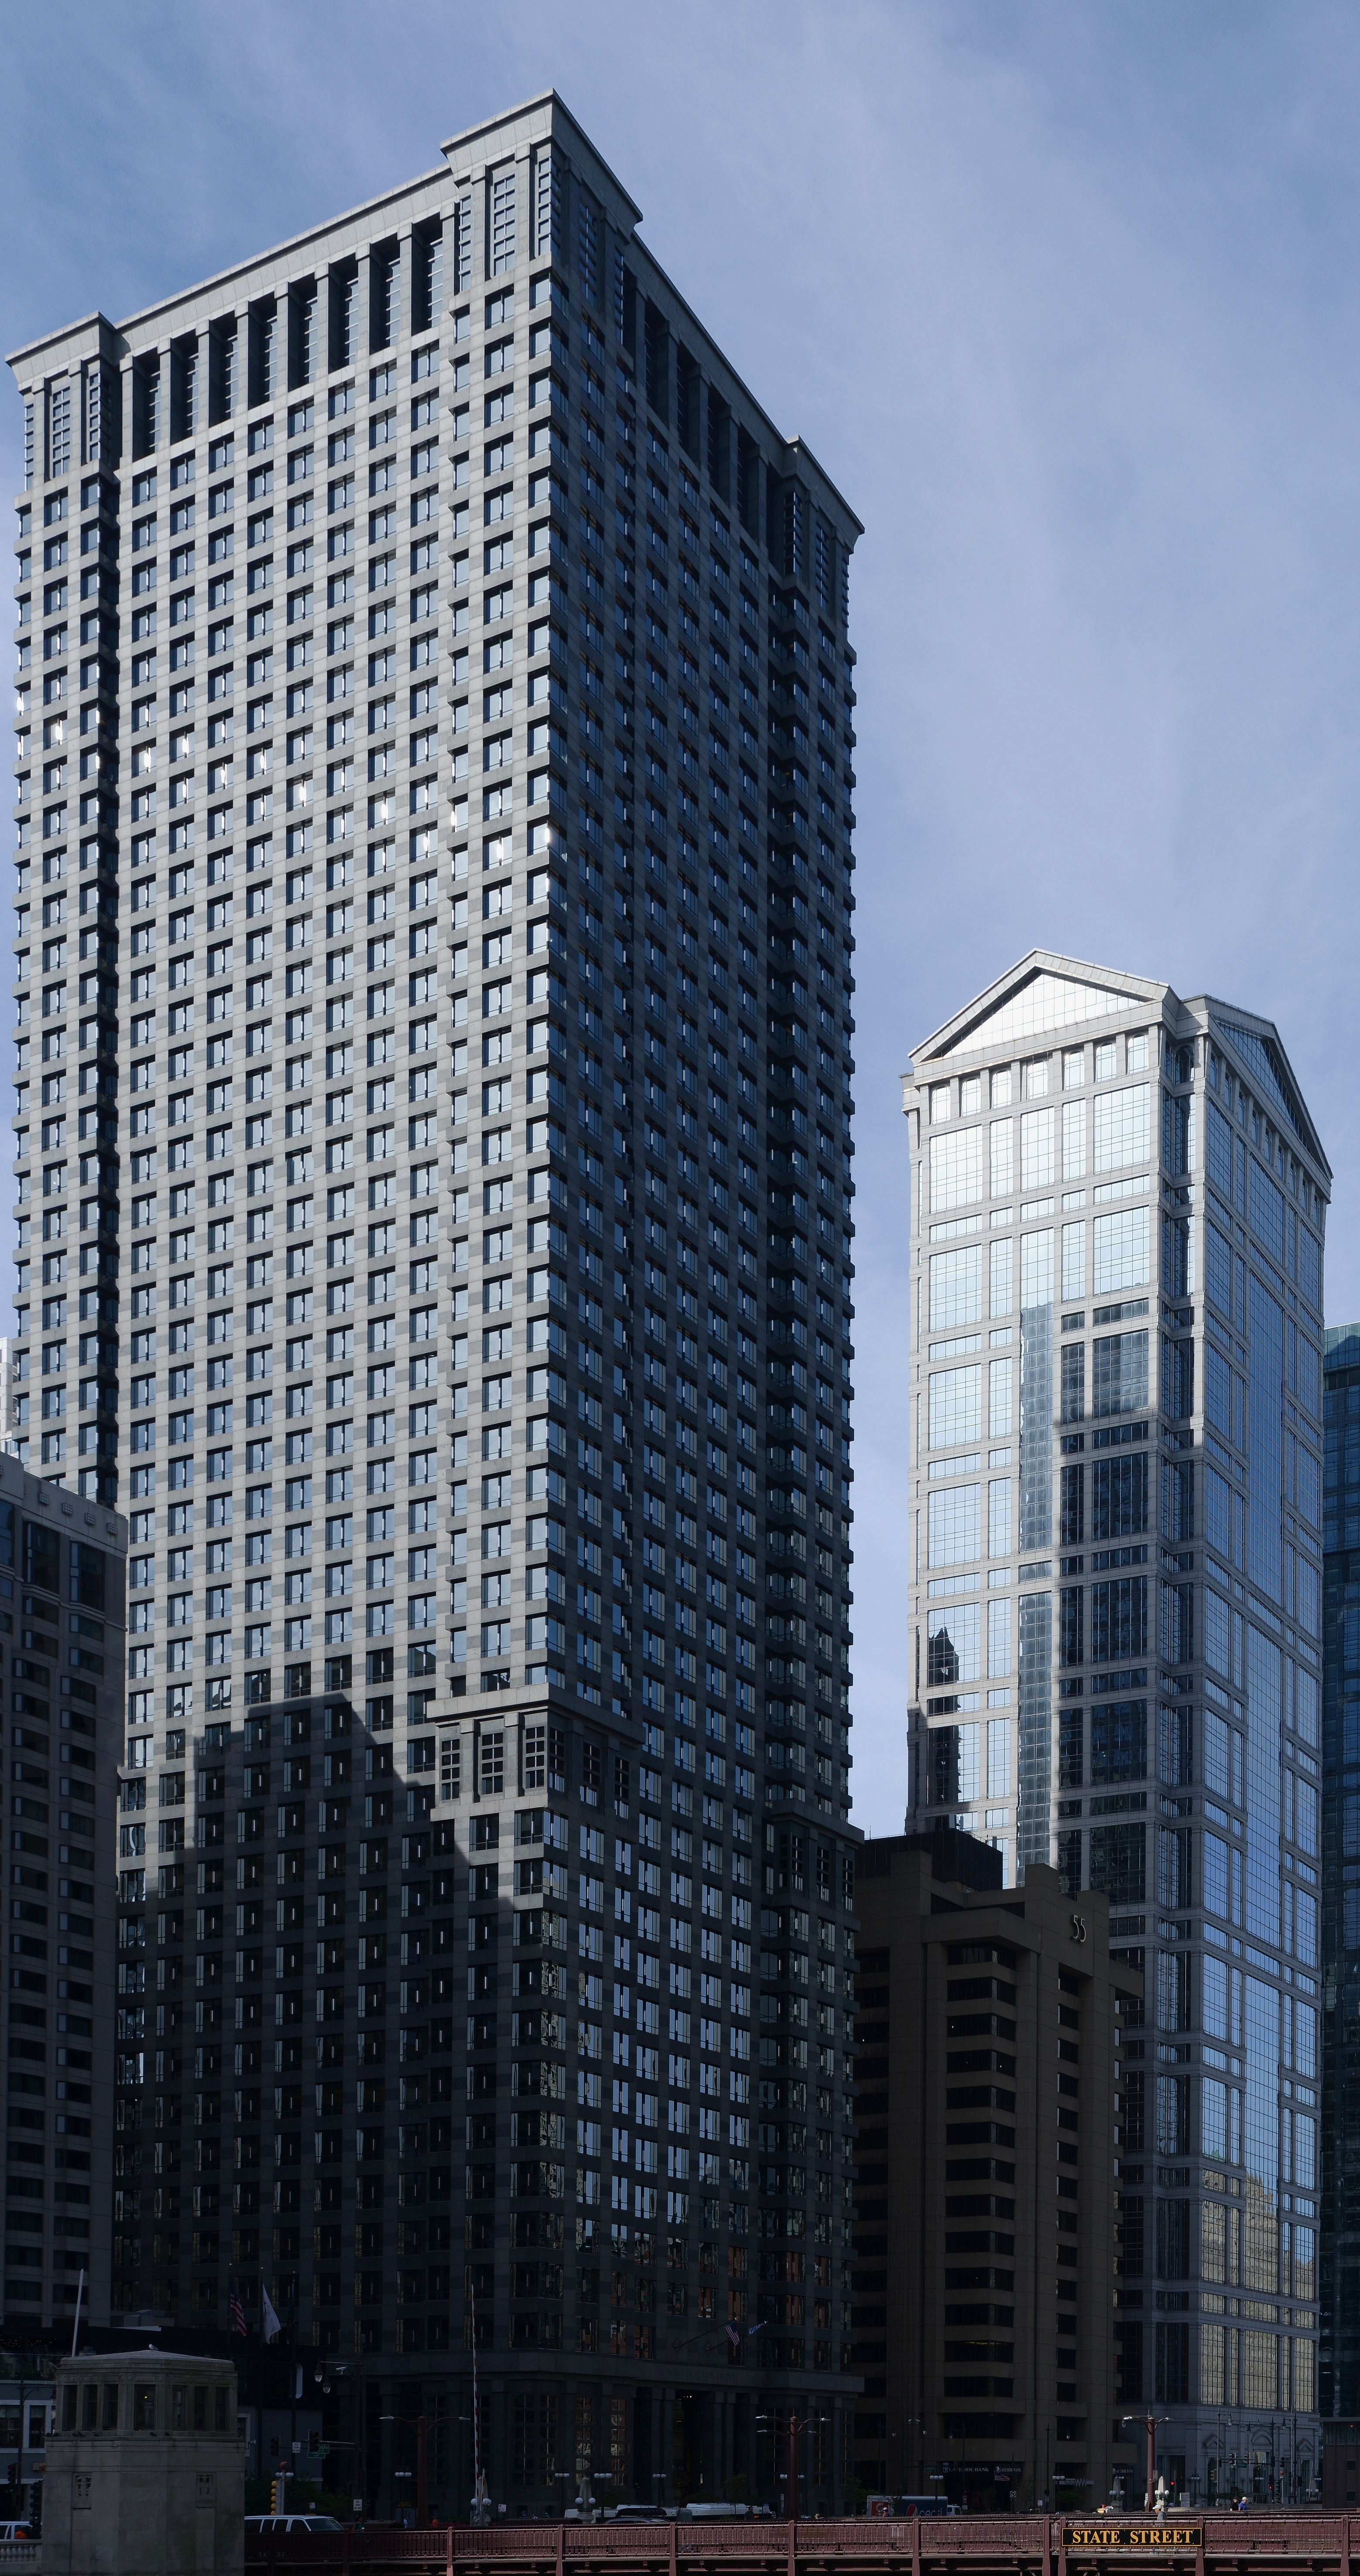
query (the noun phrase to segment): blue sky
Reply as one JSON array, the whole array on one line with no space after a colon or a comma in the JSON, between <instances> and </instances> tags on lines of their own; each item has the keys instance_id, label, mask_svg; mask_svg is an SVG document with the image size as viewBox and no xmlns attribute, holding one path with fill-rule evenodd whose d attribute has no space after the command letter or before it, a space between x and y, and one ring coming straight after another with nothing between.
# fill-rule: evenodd
<instances>
[{"instance_id":1,"label":"blue sky","mask_svg":"<svg viewBox=\"0 0 1360 2576\"><path fill-rule=\"evenodd\" d=\"M851 582L859 703L857 1821L891 1831L903 1812L907 1191L897 1078L912 1043L1035 943L1217 993L1275 1017L1337 1173L1328 1255L1330 1317L1360 1314L1360 1085L1352 992L1360 917L1360 478L1356 429L1360 371L1360 17L1325 0L1127 0L798 5L519 0L516 8L233 0L232 8L49 4L7 16L3 169L5 346L99 306L116 318L434 163L445 135L554 83L644 209L643 235L779 423L806 438L867 525ZM9 488L18 477L18 402L0 403Z\"/></svg>"}]
</instances>

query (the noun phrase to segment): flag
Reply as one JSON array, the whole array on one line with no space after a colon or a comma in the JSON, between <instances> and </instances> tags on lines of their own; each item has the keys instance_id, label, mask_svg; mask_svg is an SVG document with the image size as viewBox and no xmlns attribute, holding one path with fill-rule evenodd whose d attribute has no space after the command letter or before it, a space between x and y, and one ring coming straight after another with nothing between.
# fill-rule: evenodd
<instances>
[{"instance_id":1,"label":"flag","mask_svg":"<svg viewBox=\"0 0 1360 2576\"><path fill-rule=\"evenodd\" d=\"M230 2331L245 2338L247 2331L245 2314L235 2281L231 2279L229 2287L229 2311Z\"/></svg>"},{"instance_id":2,"label":"flag","mask_svg":"<svg viewBox=\"0 0 1360 2576\"><path fill-rule=\"evenodd\" d=\"M271 2342L282 2333L282 2324L270 2298L268 2291L262 2287L263 2329L265 2342Z\"/></svg>"},{"instance_id":3,"label":"flag","mask_svg":"<svg viewBox=\"0 0 1360 2576\"><path fill-rule=\"evenodd\" d=\"M739 2328L729 2323L726 2328L727 2339L733 2350L739 2349L741 2338Z\"/></svg>"}]
</instances>

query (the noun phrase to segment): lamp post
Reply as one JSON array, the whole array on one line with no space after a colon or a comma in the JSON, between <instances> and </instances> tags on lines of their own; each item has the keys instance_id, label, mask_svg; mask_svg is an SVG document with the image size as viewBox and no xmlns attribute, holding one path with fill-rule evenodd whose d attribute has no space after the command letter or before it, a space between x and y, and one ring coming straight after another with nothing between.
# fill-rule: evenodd
<instances>
[{"instance_id":1,"label":"lamp post","mask_svg":"<svg viewBox=\"0 0 1360 2576\"><path fill-rule=\"evenodd\" d=\"M1150 2413L1145 2416L1128 2415L1121 2419L1121 2423L1141 2424L1146 2428L1147 2450L1145 2509L1149 2513L1154 2509L1156 2480L1155 2433L1157 2424L1164 2420Z\"/></svg>"},{"instance_id":2,"label":"lamp post","mask_svg":"<svg viewBox=\"0 0 1360 2576\"><path fill-rule=\"evenodd\" d=\"M379 2413L379 2424L395 2426L396 2418L394 2413ZM387 2473L389 2484L394 2484L397 2472L394 2458L393 2465ZM380 2473L379 2484L382 2485L383 2467L382 2436L380 2431ZM394 2454L396 2446L394 2432L390 2439Z\"/></svg>"}]
</instances>

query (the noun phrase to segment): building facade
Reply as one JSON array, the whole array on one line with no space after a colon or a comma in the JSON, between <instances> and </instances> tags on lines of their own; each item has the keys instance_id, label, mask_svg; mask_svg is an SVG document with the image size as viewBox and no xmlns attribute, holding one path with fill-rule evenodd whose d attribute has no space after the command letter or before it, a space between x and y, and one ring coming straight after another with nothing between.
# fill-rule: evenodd
<instances>
[{"instance_id":1,"label":"building facade","mask_svg":"<svg viewBox=\"0 0 1360 2576\"><path fill-rule=\"evenodd\" d=\"M116 1889L108 1846L123 1738L126 1528L117 1514L27 1474L12 1456L0 1453L0 1705L5 1715L5 1839L8 1857L7 1966L0 2002L0 2028L6 2068L4 2318L20 2349L33 2350L71 2327L77 2304L86 2322L108 2323L111 2208L107 2148L114 2116L115 2051L113 2038ZM21 2418L27 2452L35 2417L23 2398L0 2402L0 2462L9 2448L12 2485L27 2483L36 2471L19 2453Z\"/></svg>"},{"instance_id":2,"label":"building facade","mask_svg":"<svg viewBox=\"0 0 1360 2576\"><path fill-rule=\"evenodd\" d=\"M553 95L448 143L434 172L119 326L98 316L18 354L30 471L19 505L19 1340L30 1464L131 1515L129 1673L120 1816L113 2308L222 2328L269 2292L291 2332L366 2371L360 2489L389 2494L382 2364L458 2425L471 2408L439 2392L479 2343L483 2467L499 2493L542 2502L584 2464L639 2492L757 2478L794 2401L825 2415L817 2492L838 2478L850 2171L849 1428L853 656L844 620L855 519L804 447L780 436L636 237L637 209ZM452 2432L446 2493L470 2491L472 2436Z\"/></svg>"},{"instance_id":3,"label":"building facade","mask_svg":"<svg viewBox=\"0 0 1360 2576\"><path fill-rule=\"evenodd\" d=\"M1002 1896L998 1856L964 1835L945 1833L868 1841L859 1862L857 2239L854 2284L855 2357L865 2384L856 2411L856 2477L862 2490L930 2494L932 2473L955 2502L1031 2510L1067 2487L1070 2501L1106 2500L1116 2474L1137 2476L1126 2438L1113 2442L1120 2017L1142 2030L1142 1976L1109 1954L1107 1900L1093 1895L1075 1912L1054 1871L1031 1861L1022 1892Z\"/></svg>"},{"instance_id":4,"label":"building facade","mask_svg":"<svg viewBox=\"0 0 1360 2576\"><path fill-rule=\"evenodd\" d=\"M47 2452L42 2544L48 2565L61 2565L71 2576L171 2576L191 2564L199 2576L239 2576L244 2564L244 2437L238 2413L236 2372L232 2362L147 2347L134 2353L96 2353L86 2349L58 2364Z\"/></svg>"},{"instance_id":5,"label":"building facade","mask_svg":"<svg viewBox=\"0 0 1360 2576\"><path fill-rule=\"evenodd\" d=\"M1360 2327L1351 2311L1360 2288L1360 2173L1354 2141L1360 2100L1360 1748L1360 1327L1342 1325L1324 1335L1323 1818L1323 2031L1321 2399L1329 2437L1328 2466L1335 2471L1349 2453L1349 2489L1354 2491L1355 2415L1360 2409Z\"/></svg>"},{"instance_id":6,"label":"building facade","mask_svg":"<svg viewBox=\"0 0 1360 2576\"><path fill-rule=\"evenodd\" d=\"M1013 1880L1035 1861L1058 1866L1065 1888L1109 1895L1112 1939L1147 1977L1145 2081L1127 2086L1120 2159L1122 2266L1118 2321L1124 2403L1157 2406L1165 2474L1204 2500L1240 2473L1255 2492L1311 2493L1316 2477L1322 1243L1330 1171L1272 1023L1208 997L1185 1003L1165 984L1035 951L917 1050L905 1092L913 1160L912 1808L972 1822L997 1843Z\"/></svg>"}]
</instances>

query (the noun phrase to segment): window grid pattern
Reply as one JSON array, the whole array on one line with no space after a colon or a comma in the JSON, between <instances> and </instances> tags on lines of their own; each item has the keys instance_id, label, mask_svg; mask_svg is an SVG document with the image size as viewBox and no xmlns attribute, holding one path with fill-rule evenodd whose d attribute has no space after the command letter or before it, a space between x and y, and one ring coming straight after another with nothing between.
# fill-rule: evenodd
<instances>
[{"instance_id":1,"label":"window grid pattern","mask_svg":"<svg viewBox=\"0 0 1360 2576\"><path fill-rule=\"evenodd\" d=\"M436 2352L452 2250L430 2175L501 2170L501 2229L522 2200L546 2224L559 2168L591 2228L603 2207L641 2240L729 2225L733 2192L784 2204L753 2168L745 2090L715 2132L673 2127L666 2171L639 2110L625 2183L539 2111L458 2115L454 2158L448 2052L478 2049L476 1996L433 1937L532 1889L553 1977L556 1890L512 1840L514 1800L570 1812L603 1847L570 1856L570 2006L652 2058L670 2038L685 2110L701 2002L725 2083L747 2085L753 2029L752 1897L767 1866L808 1899L822 1949L811 2072L839 2091L849 1934L847 1594L848 1349L842 1365L849 1179L841 1050L849 971L847 662L840 637L813 636L831 745L820 812L765 832L766 562L675 460L649 459L671 546L637 680L656 718L647 788L615 804L611 760L599 760L608 654L584 572L565 538L565 489L585 460L529 403L527 296L493 198L488 243L501 314L439 317L438 365L417 370L393 270L338 281L351 381L244 423L242 400L274 388L273 313L214 314L201 339L205 416L193 457L166 454L155 371L144 381L120 544L127 597L128 987L117 1047L76 1035L76 850L23 898L51 904L49 986L72 996L65 1047L38 1052L62 1013L33 1007L34 1123L66 1121L45 1162L74 1179L103 1095L76 1082L105 1061L126 1139L126 1457L102 1451L100 1270L83 1265L73 1196L63 1230L33 1228L32 1308L61 1297L66 1401L22 1426L67 1479L122 1475L139 1531L128 1727L157 1781L150 1844L123 1859L123 1919L154 1953L157 1915L223 1909L284 2000L276 2032L257 2028L253 1973L225 1951L226 2019L165 2029L130 1988L117 2040L128 2138L174 2127L195 2079L263 2157L234 2276L255 2315L261 2279L367 2351ZM221 2164L190 2229L188 2192L153 2234L131 2202L119 2227L118 2294L226 2322ZM814 2383L838 2369L849 2166L828 2152L819 2202L812 2139L794 2190L837 2292L784 2358ZM334 2183L312 2133L343 2138L344 2222L324 2199L314 2299L281 2160L275 2269L255 2245L276 2075L279 2134L302 2139L307 2191ZM681 661L675 566L717 544L730 567L732 608ZM675 787L689 724L715 727L712 796L683 832ZM766 1121L765 981L790 975L789 1078ZM355 2115L402 2191L371 2219L355 2196ZM583 1884L641 1898L626 1960ZM478 2320L510 2348L504 2232ZM574 403L592 404L585 334L563 325ZM316 1941L318 1988L339 2010L293 2029ZM793 1060L820 1033L811 1138ZM503 1728L461 1713L487 1680L508 1712ZM374 283L381 351L360 352L359 308ZM471 522L492 491L514 499L482 541ZM765 1255L787 1291L765 1336ZM638 429L613 423L607 432L636 473ZM481 1554L481 1529L511 1532L507 1561ZM425 1900L398 1916L400 1872ZM508 1946L496 2048L509 2030ZM809 1152L823 1185L802 1205Z\"/></svg>"}]
</instances>

